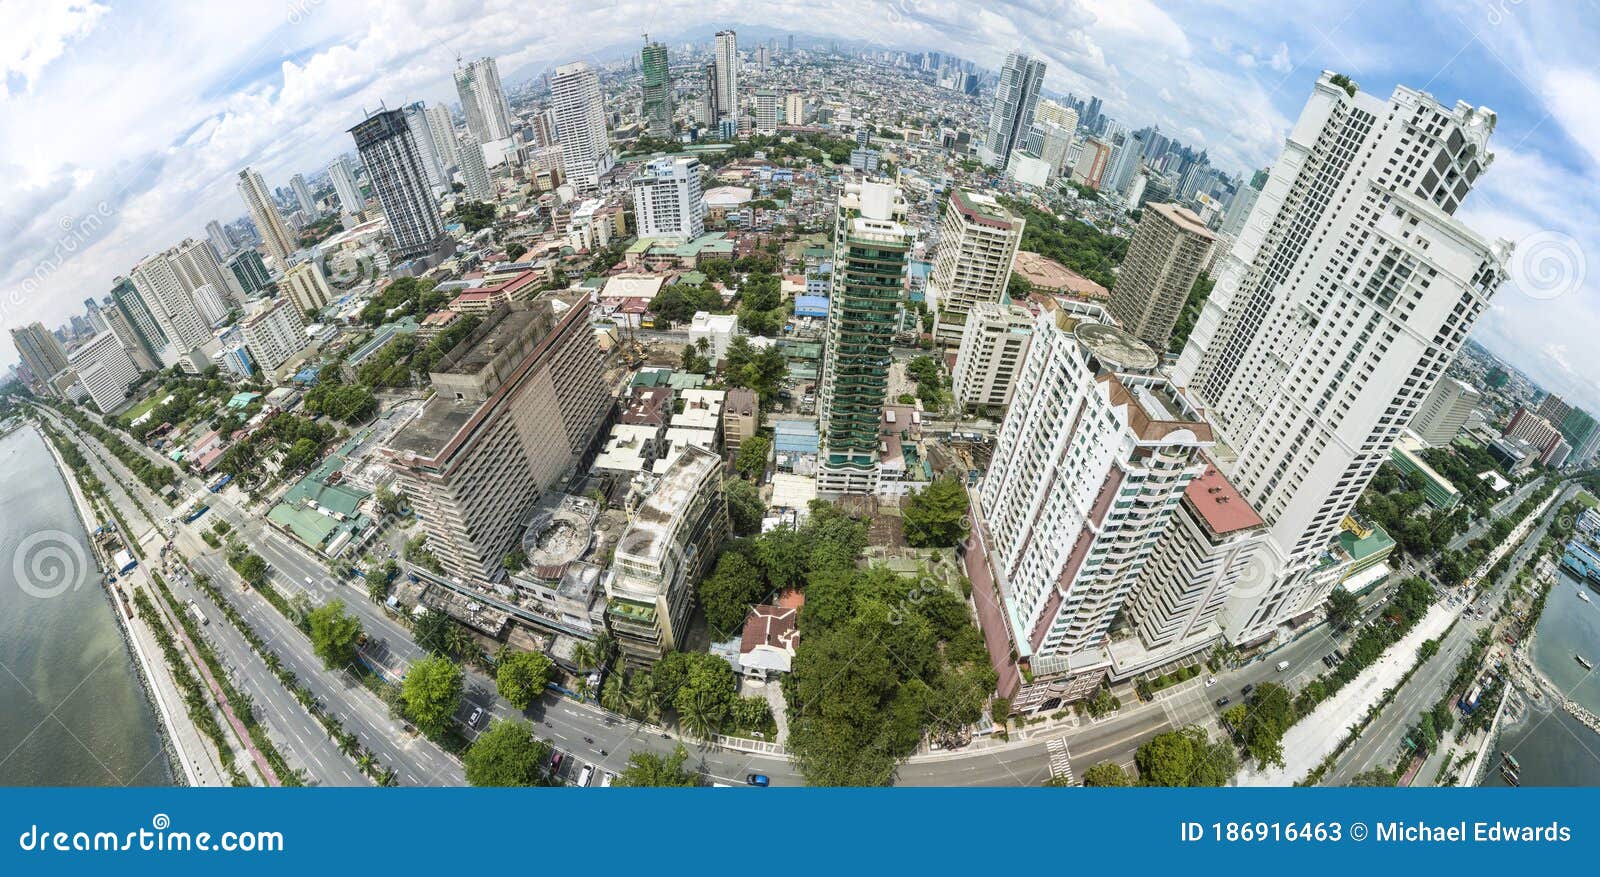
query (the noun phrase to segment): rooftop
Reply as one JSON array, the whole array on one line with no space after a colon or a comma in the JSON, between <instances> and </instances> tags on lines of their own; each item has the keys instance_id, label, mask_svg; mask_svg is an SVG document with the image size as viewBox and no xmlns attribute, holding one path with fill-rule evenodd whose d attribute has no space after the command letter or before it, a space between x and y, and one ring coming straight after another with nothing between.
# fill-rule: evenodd
<instances>
[{"instance_id":1,"label":"rooftop","mask_svg":"<svg viewBox=\"0 0 1600 877\"><path fill-rule=\"evenodd\" d=\"M1201 517L1214 534L1222 535L1263 526L1264 521L1220 471L1208 462L1203 474L1191 481L1185 492L1185 500Z\"/></svg>"}]
</instances>

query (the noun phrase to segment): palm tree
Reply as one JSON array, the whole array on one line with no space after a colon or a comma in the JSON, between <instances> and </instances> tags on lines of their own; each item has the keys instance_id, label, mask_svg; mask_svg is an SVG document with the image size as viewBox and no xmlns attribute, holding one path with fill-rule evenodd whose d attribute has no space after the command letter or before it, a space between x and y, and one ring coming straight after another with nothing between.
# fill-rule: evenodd
<instances>
[{"instance_id":1,"label":"palm tree","mask_svg":"<svg viewBox=\"0 0 1600 877\"><path fill-rule=\"evenodd\" d=\"M614 672L607 679L601 690L600 701L601 706L607 710L617 713L626 713L627 703L622 676Z\"/></svg>"},{"instance_id":2,"label":"palm tree","mask_svg":"<svg viewBox=\"0 0 1600 877\"><path fill-rule=\"evenodd\" d=\"M685 729L695 736L703 740L710 740L717 730L708 710L708 706L700 696L690 697L690 700L680 712L679 718Z\"/></svg>"},{"instance_id":3,"label":"palm tree","mask_svg":"<svg viewBox=\"0 0 1600 877\"><path fill-rule=\"evenodd\" d=\"M589 643L580 643L573 649L572 660L577 670L581 671L591 669L597 664L595 647Z\"/></svg>"},{"instance_id":4,"label":"palm tree","mask_svg":"<svg viewBox=\"0 0 1600 877\"><path fill-rule=\"evenodd\" d=\"M573 686L574 691L578 696L580 700L587 701L592 689L588 674L580 674L577 678Z\"/></svg>"},{"instance_id":5,"label":"palm tree","mask_svg":"<svg viewBox=\"0 0 1600 877\"><path fill-rule=\"evenodd\" d=\"M624 690L624 694L627 706L627 714L636 719L648 721L655 717L657 704L654 680L650 673L643 671L636 671L628 676Z\"/></svg>"},{"instance_id":6,"label":"palm tree","mask_svg":"<svg viewBox=\"0 0 1600 877\"><path fill-rule=\"evenodd\" d=\"M608 665L614 660L617 650L617 643L614 637L607 631L602 631L596 635L594 643L594 650L598 663L602 666Z\"/></svg>"}]
</instances>

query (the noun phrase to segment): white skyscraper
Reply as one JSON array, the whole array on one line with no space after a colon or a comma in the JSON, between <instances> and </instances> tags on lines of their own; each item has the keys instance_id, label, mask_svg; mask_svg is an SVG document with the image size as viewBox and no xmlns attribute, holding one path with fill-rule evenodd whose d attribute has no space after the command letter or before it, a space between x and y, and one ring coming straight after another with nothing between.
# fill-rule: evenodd
<instances>
[{"instance_id":1,"label":"white skyscraper","mask_svg":"<svg viewBox=\"0 0 1600 877\"><path fill-rule=\"evenodd\" d=\"M231 272L225 269L207 242L193 239L186 239L168 253L185 289L192 294L202 286L209 286L220 296L228 298L235 305L243 305L243 294L234 294L234 285L229 283Z\"/></svg>"},{"instance_id":2,"label":"white skyscraper","mask_svg":"<svg viewBox=\"0 0 1600 877\"><path fill-rule=\"evenodd\" d=\"M280 367L306 347L307 341L301 312L286 298L278 298L260 304L254 312L240 323L244 342L253 358L263 371L269 372Z\"/></svg>"},{"instance_id":3,"label":"white skyscraper","mask_svg":"<svg viewBox=\"0 0 1600 877\"><path fill-rule=\"evenodd\" d=\"M435 155L447 172L454 163L456 141L453 121L448 108L439 104L426 107L425 112L427 117Z\"/></svg>"},{"instance_id":4,"label":"white skyscraper","mask_svg":"<svg viewBox=\"0 0 1600 877\"><path fill-rule=\"evenodd\" d=\"M268 254L278 262L280 268L287 268L290 257L298 248L277 210L271 195L260 174L247 167L239 172L237 186L267 250Z\"/></svg>"},{"instance_id":5,"label":"white skyscraper","mask_svg":"<svg viewBox=\"0 0 1600 877\"><path fill-rule=\"evenodd\" d=\"M510 137L512 132L510 110L503 92L495 58L479 58L455 70L455 81L469 131L481 144Z\"/></svg>"},{"instance_id":6,"label":"white skyscraper","mask_svg":"<svg viewBox=\"0 0 1600 877\"><path fill-rule=\"evenodd\" d=\"M464 181L466 196L476 201L488 201L494 196L494 188L484 158L482 146L469 132L461 138L457 150L457 158Z\"/></svg>"},{"instance_id":7,"label":"white skyscraper","mask_svg":"<svg viewBox=\"0 0 1600 877\"><path fill-rule=\"evenodd\" d=\"M1001 169L1007 166L1013 150L1020 147L1032 125L1046 68L1045 62L1020 52L1011 52L1001 71L994 104L983 143L979 149L979 157L986 164Z\"/></svg>"},{"instance_id":8,"label":"white skyscraper","mask_svg":"<svg viewBox=\"0 0 1600 877\"><path fill-rule=\"evenodd\" d=\"M598 188L599 178L612 168L612 159L602 94L598 77L585 62L574 62L557 67L550 81L564 168L564 178L580 192L590 192Z\"/></svg>"},{"instance_id":9,"label":"white skyscraper","mask_svg":"<svg viewBox=\"0 0 1600 877\"><path fill-rule=\"evenodd\" d=\"M315 200L302 174L297 173L291 179L291 189L294 194L300 209L305 215L307 221L314 219L319 215L315 205Z\"/></svg>"},{"instance_id":10,"label":"white skyscraper","mask_svg":"<svg viewBox=\"0 0 1600 877\"><path fill-rule=\"evenodd\" d=\"M1132 335L1115 327L1102 308L1092 304L1065 303L1041 312L980 493L984 537L1016 653L1035 677L1014 701L1025 707L1051 699L1073 700L1095 690L1113 666L1105 637L1166 528L1189 482L1205 470L1200 452L1214 442L1210 426L1184 395L1157 371L1158 355Z\"/></svg>"},{"instance_id":11,"label":"white skyscraper","mask_svg":"<svg viewBox=\"0 0 1600 877\"><path fill-rule=\"evenodd\" d=\"M716 104L721 117L737 119L738 115L738 77L739 61L736 32L732 30L716 32L714 50L714 83ZM712 119L713 124L718 120Z\"/></svg>"},{"instance_id":12,"label":"white skyscraper","mask_svg":"<svg viewBox=\"0 0 1600 877\"><path fill-rule=\"evenodd\" d=\"M776 134L778 120L779 98L777 92L771 89L760 89L755 92L755 129L758 134Z\"/></svg>"},{"instance_id":13,"label":"white skyscraper","mask_svg":"<svg viewBox=\"0 0 1600 877\"><path fill-rule=\"evenodd\" d=\"M212 220L206 224L207 237L219 258L224 259L231 255L234 249L232 242L226 231L218 221Z\"/></svg>"},{"instance_id":14,"label":"white skyscraper","mask_svg":"<svg viewBox=\"0 0 1600 877\"><path fill-rule=\"evenodd\" d=\"M704 233L704 219L707 209L702 192L699 161L691 157L665 157L650 161L633 181L633 202L639 237L674 237L686 240L698 237Z\"/></svg>"},{"instance_id":15,"label":"white skyscraper","mask_svg":"<svg viewBox=\"0 0 1600 877\"><path fill-rule=\"evenodd\" d=\"M789 125L800 125L805 123L805 103L804 96L799 90L787 92L784 99L784 122Z\"/></svg>"},{"instance_id":16,"label":"white skyscraper","mask_svg":"<svg viewBox=\"0 0 1600 877\"><path fill-rule=\"evenodd\" d=\"M437 189L449 187L450 180L445 174L445 169L451 162L436 149L432 128L432 121L428 115L425 105L421 102L415 102L403 108L407 125L410 129L430 185Z\"/></svg>"},{"instance_id":17,"label":"white skyscraper","mask_svg":"<svg viewBox=\"0 0 1600 877\"><path fill-rule=\"evenodd\" d=\"M1438 447L1448 445L1460 432L1471 413L1482 400L1482 392L1454 378L1447 376L1441 380L1429 394L1410 425L1410 429L1428 445Z\"/></svg>"},{"instance_id":18,"label":"white skyscraper","mask_svg":"<svg viewBox=\"0 0 1600 877\"><path fill-rule=\"evenodd\" d=\"M1239 595L1229 609L1229 636L1235 643L1265 639L1284 621L1315 611L1333 584L1313 573L1316 560L1458 351L1504 276L1510 244L1481 238L1451 215L1492 158L1485 148L1496 121L1493 112L1461 103L1449 108L1425 93L1399 86L1388 101L1356 91L1341 78L1325 71L1295 125L1243 230L1218 270L1218 278L1173 375L1203 402L1235 459L1219 456L1216 463L1267 523L1264 586Z\"/></svg>"},{"instance_id":19,"label":"white skyscraper","mask_svg":"<svg viewBox=\"0 0 1600 877\"><path fill-rule=\"evenodd\" d=\"M139 373L119 338L112 331L104 331L97 334L70 354L69 361L85 390L101 412L110 412L122 406L126 400L128 387L138 379Z\"/></svg>"},{"instance_id":20,"label":"white skyscraper","mask_svg":"<svg viewBox=\"0 0 1600 877\"><path fill-rule=\"evenodd\" d=\"M173 345L176 355L186 354L201 346L212 334L197 309L189 292L169 256L170 252L151 255L143 260L131 270L129 276L145 307L154 319L161 332Z\"/></svg>"},{"instance_id":21,"label":"white skyscraper","mask_svg":"<svg viewBox=\"0 0 1600 877\"><path fill-rule=\"evenodd\" d=\"M327 171L333 185L343 211L350 214L359 214L364 208L364 201L361 195L348 161L343 155L329 164Z\"/></svg>"},{"instance_id":22,"label":"white skyscraper","mask_svg":"<svg viewBox=\"0 0 1600 877\"><path fill-rule=\"evenodd\" d=\"M953 346L961 343L965 319L972 307L981 302L998 302L1006 290L1025 222L990 196L957 188L952 192L943 218L928 287L928 299L938 312L934 332L936 341Z\"/></svg>"}]
</instances>

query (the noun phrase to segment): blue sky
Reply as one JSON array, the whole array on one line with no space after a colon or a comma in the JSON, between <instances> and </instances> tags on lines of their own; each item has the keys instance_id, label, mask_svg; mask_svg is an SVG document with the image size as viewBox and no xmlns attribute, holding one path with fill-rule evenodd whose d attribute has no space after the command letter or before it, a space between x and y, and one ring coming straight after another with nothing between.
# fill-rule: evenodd
<instances>
[{"instance_id":1,"label":"blue sky","mask_svg":"<svg viewBox=\"0 0 1600 877\"><path fill-rule=\"evenodd\" d=\"M748 0L551 0L541 3L287 1L279 4L0 2L0 256L0 328L38 320L54 326L145 254L202 232L206 220L242 214L232 176L249 164L280 186L295 172L313 172L350 145L346 130L366 108L412 100L454 100L449 74L456 56L497 55L506 74L634 45L643 31L665 40L715 27L765 27L825 37L872 38L895 48L944 50L996 67L1006 52L1019 46L1049 59L1048 89L1101 95L1110 114L1135 126L1150 124L1209 150L1215 164L1242 172L1271 162L1320 69L1336 69L1383 97L1399 82L1497 111L1500 123L1490 145L1497 158L1459 215L1478 232L1520 243L1512 277L1473 336L1544 383L1600 412L1600 366L1586 356L1600 322L1600 151L1600 18L1592 3L1533 0L1299 3L1190 0L1014 0L977 4L964 0L813 0L802 5ZM15 360L8 336L0 335L0 364Z\"/></svg>"}]
</instances>

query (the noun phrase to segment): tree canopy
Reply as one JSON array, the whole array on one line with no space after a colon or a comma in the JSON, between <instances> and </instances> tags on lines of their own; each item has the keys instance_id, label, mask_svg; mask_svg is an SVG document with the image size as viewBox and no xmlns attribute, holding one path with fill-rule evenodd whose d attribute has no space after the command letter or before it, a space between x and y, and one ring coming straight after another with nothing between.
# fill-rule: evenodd
<instances>
[{"instance_id":1,"label":"tree canopy","mask_svg":"<svg viewBox=\"0 0 1600 877\"><path fill-rule=\"evenodd\" d=\"M549 682L554 678L556 669L553 661L541 652L502 652L496 670L496 683L498 693L519 710L525 710L543 695Z\"/></svg>"},{"instance_id":2,"label":"tree canopy","mask_svg":"<svg viewBox=\"0 0 1600 877\"><path fill-rule=\"evenodd\" d=\"M363 631L359 619L345 613L345 602L336 599L311 612L307 617L308 633L315 652L328 669L342 668L355 661L358 643Z\"/></svg>"},{"instance_id":3,"label":"tree canopy","mask_svg":"<svg viewBox=\"0 0 1600 877\"><path fill-rule=\"evenodd\" d=\"M551 755L550 745L534 738L532 725L524 721L496 720L470 746L463 757L466 779L471 786L540 786L549 784L544 767Z\"/></svg>"},{"instance_id":4,"label":"tree canopy","mask_svg":"<svg viewBox=\"0 0 1600 877\"><path fill-rule=\"evenodd\" d=\"M1142 785L1174 787L1212 787L1225 785L1237 772L1238 764L1232 745L1225 741L1209 741L1204 730L1195 726L1188 727L1158 735L1139 748L1136 759Z\"/></svg>"},{"instance_id":5,"label":"tree canopy","mask_svg":"<svg viewBox=\"0 0 1600 877\"><path fill-rule=\"evenodd\" d=\"M643 750L637 750L629 754L627 765L613 782L613 786L634 787L693 787L699 784L697 776L684 768L690 754L680 743L672 754L665 756Z\"/></svg>"},{"instance_id":6,"label":"tree canopy","mask_svg":"<svg viewBox=\"0 0 1600 877\"><path fill-rule=\"evenodd\" d=\"M402 697L405 715L419 728L431 736L439 734L447 729L451 718L459 705L462 688L462 672L459 666L447 658L436 655L413 662L402 684Z\"/></svg>"},{"instance_id":7,"label":"tree canopy","mask_svg":"<svg viewBox=\"0 0 1600 877\"><path fill-rule=\"evenodd\" d=\"M944 477L930 483L922 489L908 496L902 505L905 536L909 545L921 548L946 548L955 546L966 538L968 529L967 517L969 502L965 488L956 478Z\"/></svg>"}]
</instances>

